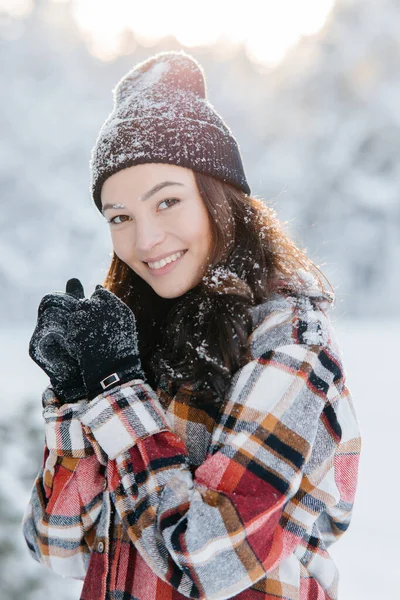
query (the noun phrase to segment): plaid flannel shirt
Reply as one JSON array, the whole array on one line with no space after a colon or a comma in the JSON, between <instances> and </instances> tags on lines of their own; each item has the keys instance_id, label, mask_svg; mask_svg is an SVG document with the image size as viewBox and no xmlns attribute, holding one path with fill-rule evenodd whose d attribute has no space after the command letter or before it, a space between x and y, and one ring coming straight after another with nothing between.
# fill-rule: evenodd
<instances>
[{"instance_id":1,"label":"plaid flannel shirt","mask_svg":"<svg viewBox=\"0 0 400 600\"><path fill-rule=\"evenodd\" d=\"M23 518L23 532L32 557L61 575L84 580L81 600L179 600L184 598L258 600L336 600L338 596L338 571L327 550L349 527L356 490L361 439L351 394L346 384L341 357L327 309L326 298L311 295L294 298L275 293L267 302L251 309L254 326L250 341L251 360L235 374L223 403L219 406L209 403L194 405L195 387L181 386L174 394L169 383L156 389L138 379L106 391L91 400L62 406L49 387L44 394L45 445L43 461Z\"/></svg>"}]
</instances>

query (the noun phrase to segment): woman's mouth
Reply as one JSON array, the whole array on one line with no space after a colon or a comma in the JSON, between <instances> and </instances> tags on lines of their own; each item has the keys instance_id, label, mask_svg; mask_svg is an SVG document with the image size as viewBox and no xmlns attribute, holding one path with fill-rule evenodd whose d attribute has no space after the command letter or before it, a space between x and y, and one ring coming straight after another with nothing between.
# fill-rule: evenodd
<instances>
[{"instance_id":1,"label":"woman's mouth","mask_svg":"<svg viewBox=\"0 0 400 600\"><path fill-rule=\"evenodd\" d=\"M157 268L152 262L153 266L152 268L148 263L145 263L150 273L154 276L160 276L168 273L174 269L177 264L181 261L185 254L186 254L187 250L183 250L180 256L168 263L163 266L163 260L155 264L162 264Z\"/></svg>"}]
</instances>

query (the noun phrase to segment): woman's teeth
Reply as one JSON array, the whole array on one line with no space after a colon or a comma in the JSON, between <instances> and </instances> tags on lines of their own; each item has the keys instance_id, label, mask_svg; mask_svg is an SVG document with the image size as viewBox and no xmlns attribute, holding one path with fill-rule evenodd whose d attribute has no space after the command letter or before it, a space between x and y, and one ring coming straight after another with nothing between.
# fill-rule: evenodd
<instances>
[{"instance_id":1,"label":"woman's teeth","mask_svg":"<svg viewBox=\"0 0 400 600\"><path fill-rule=\"evenodd\" d=\"M186 252L182 251L174 254L154 263L149 262L148 264L150 268L154 269L158 269L163 267L167 264L176 260Z\"/></svg>"}]
</instances>

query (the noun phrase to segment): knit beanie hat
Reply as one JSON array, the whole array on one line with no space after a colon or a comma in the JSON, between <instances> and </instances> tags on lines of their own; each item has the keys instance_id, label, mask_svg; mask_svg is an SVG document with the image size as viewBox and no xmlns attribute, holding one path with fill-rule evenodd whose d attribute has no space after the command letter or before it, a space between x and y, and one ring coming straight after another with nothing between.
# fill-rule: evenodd
<instances>
[{"instance_id":1,"label":"knit beanie hat","mask_svg":"<svg viewBox=\"0 0 400 600\"><path fill-rule=\"evenodd\" d=\"M113 90L113 109L103 125L91 153L90 165L92 176L91 187L92 199L101 212L101 188L106 179L120 170L137 164L150 163L167 163L184 167L213 176L238 188L250 195L250 190L246 178L238 145L231 131L207 99L205 75L202 67L194 58L183 50L161 52L138 64L119 81Z\"/></svg>"}]
</instances>

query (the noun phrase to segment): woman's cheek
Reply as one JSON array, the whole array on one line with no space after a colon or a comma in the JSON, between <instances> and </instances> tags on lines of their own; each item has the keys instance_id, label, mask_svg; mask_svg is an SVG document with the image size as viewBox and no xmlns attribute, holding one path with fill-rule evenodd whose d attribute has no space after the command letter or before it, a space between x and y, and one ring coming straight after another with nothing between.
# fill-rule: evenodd
<instances>
[{"instance_id":1,"label":"woman's cheek","mask_svg":"<svg viewBox=\"0 0 400 600\"><path fill-rule=\"evenodd\" d=\"M122 232L116 232L112 234L112 243L114 251L121 260L126 261L129 257L129 251L130 245L128 241L127 236L122 235L121 236Z\"/></svg>"}]
</instances>

